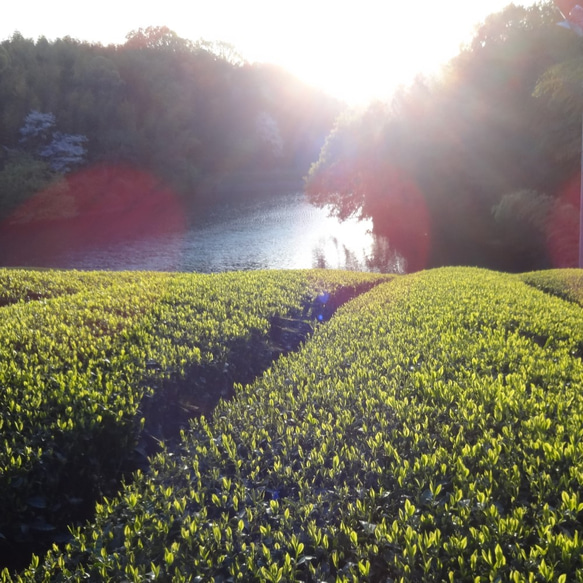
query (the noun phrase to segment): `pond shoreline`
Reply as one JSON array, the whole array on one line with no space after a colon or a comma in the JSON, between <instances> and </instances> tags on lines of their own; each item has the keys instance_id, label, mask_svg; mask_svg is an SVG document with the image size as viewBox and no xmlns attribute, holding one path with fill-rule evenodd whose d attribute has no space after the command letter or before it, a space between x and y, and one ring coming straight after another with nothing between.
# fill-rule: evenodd
<instances>
[{"instance_id":1,"label":"pond shoreline","mask_svg":"<svg viewBox=\"0 0 583 583\"><path fill-rule=\"evenodd\" d=\"M126 206L118 205L115 212L107 212L107 206L100 206L98 214L90 207L85 214L69 219L55 219L0 226L0 266L92 270L178 271L205 273L265 269L302 269L320 267L366 271L403 272L402 262L386 244L383 253L383 267L372 261L379 256L377 241L371 233L371 222L351 219L341 223L329 215L328 210L312 206L301 189L271 190L272 184L298 184L298 176L273 175L269 181L263 176L262 188L251 187L257 177L249 175L239 181L238 196L218 189L215 195L200 199L200 203L185 210L180 200L171 197L159 198L149 193ZM230 175L229 181L237 181L235 175Z\"/></svg>"}]
</instances>

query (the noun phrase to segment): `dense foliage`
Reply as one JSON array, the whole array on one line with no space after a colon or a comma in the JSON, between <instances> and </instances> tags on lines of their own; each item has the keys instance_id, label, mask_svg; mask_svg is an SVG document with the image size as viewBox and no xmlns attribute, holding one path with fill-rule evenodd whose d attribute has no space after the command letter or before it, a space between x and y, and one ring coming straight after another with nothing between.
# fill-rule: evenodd
<instances>
[{"instance_id":1,"label":"dense foliage","mask_svg":"<svg viewBox=\"0 0 583 583\"><path fill-rule=\"evenodd\" d=\"M63 550L54 549L42 560L36 557L20 577L3 573L4 580L41 581L207 581L468 581L559 582L583 580L582 422L583 412L582 378L583 315L579 305L545 293L511 275L466 268L447 268L394 278L347 304L296 353L279 360L252 384L238 387L235 399L220 405L213 415L199 418L183 431L180 451L161 451L148 473L139 473L118 497L100 503L94 523L74 531L74 540ZM529 282L574 281L575 272L524 275ZM189 332L190 320L182 322L184 334Z\"/></svg>"},{"instance_id":2,"label":"dense foliage","mask_svg":"<svg viewBox=\"0 0 583 583\"><path fill-rule=\"evenodd\" d=\"M86 164L109 165L124 164L148 172L190 200L213 186L224 175L248 176L268 172L286 173L300 179L315 157L340 108L338 102L307 86L283 70L271 65L244 63L231 48L221 43L193 42L181 38L165 27L152 27L129 33L126 44L106 47L66 38L53 41L25 39L18 33L0 43L0 144L4 147L0 154L0 209L10 202L19 203L22 195L7 188L2 169L14 170L14 163L23 164L18 154L25 145L21 139L31 113L52 117L59 139L45 144L39 160L48 162L51 171L62 174L69 166L55 163L55 159L63 160L63 150L71 153L76 145L86 148ZM26 192L29 197L37 185L29 184ZM24 180L27 174L23 168L18 167Z\"/></svg>"},{"instance_id":3,"label":"dense foliage","mask_svg":"<svg viewBox=\"0 0 583 583\"><path fill-rule=\"evenodd\" d=\"M112 208L127 217L141 201L142 186L128 196L124 185L141 173L149 193L162 194L163 206L170 207L168 196L183 195L173 206L181 216L202 195L234 194L257 190L258 177L269 178L269 187L299 186L299 179L315 160L306 187L314 204L331 206L340 219L354 214L373 218L374 230L406 258L408 271L449 264L478 265L513 271L575 266L576 252L583 67L580 37L556 24L562 17L549 0L527 7L512 5L489 17L477 28L473 40L433 79L421 79L399 92L389 104L373 103L363 112L351 112L339 117L342 106L273 65L245 63L228 44L184 40L164 26L131 31L125 44L106 47L66 38L53 41L24 39L18 32L0 44L0 215L10 215L11 225L93 215L99 199L101 214ZM51 120L51 133L30 121ZM30 129L42 131L30 141Z\"/></svg>"},{"instance_id":4,"label":"dense foliage","mask_svg":"<svg viewBox=\"0 0 583 583\"><path fill-rule=\"evenodd\" d=\"M557 25L562 17L549 1L528 7L511 5L499 13L489 16L476 32L474 38L436 79L421 79L404 89L388 104L374 103L362 114L345 116L338 121L309 176L308 189L314 204L333 204L339 217L355 214L373 218L375 230L386 235L407 258L410 271L445 264L478 265L520 271L551 266L562 267L575 265L577 249L577 220L582 107L581 38Z\"/></svg>"},{"instance_id":5,"label":"dense foliage","mask_svg":"<svg viewBox=\"0 0 583 583\"><path fill-rule=\"evenodd\" d=\"M0 548L3 564L13 563L18 552L68 537L66 527L92 510L97 496L114 493L123 473L145 463L145 456L159 440L172 440L191 415L209 412L221 397L229 396L234 382L249 382L283 352L289 352L311 329L310 319L328 318L334 302L356 294L381 280L383 276L328 272L263 272L215 275L177 275L154 273L80 273L1 270L0 281L3 287L0 311L0 436Z\"/></svg>"},{"instance_id":6,"label":"dense foliage","mask_svg":"<svg viewBox=\"0 0 583 583\"><path fill-rule=\"evenodd\" d=\"M521 275L521 279L526 283L535 287L543 291L573 302L583 305L583 272L578 269L564 269L560 270L548 270L528 273Z\"/></svg>"}]
</instances>

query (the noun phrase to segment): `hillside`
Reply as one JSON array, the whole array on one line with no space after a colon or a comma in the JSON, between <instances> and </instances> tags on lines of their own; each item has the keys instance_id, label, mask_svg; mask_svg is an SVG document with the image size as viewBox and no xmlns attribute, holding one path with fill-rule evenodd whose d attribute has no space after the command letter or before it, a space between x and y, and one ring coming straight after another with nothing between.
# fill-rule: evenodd
<instances>
[{"instance_id":1,"label":"hillside","mask_svg":"<svg viewBox=\"0 0 583 583\"><path fill-rule=\"evenodd\" d=\"M1 574L4 581L295 581L583 581L582 547L583 409L583 321L579 270L538 272L518 276L471 268L445 268L392 278L343 272L270 272L213 276L152 274L74 274L3 272L4 286L16 291L4 294L0 372L3 403L2 504L11 509L24 508L29 524L49 524L48 496L38 492L34 466L42 461L52 438L68 444L80 470L98 476L87 450L103 458L103 435L108 435L107 457L122 443L128 449L143 425L155 436L147 417L169 400L198 409L191 396L226 373L234 384L232 397L183 424L178 436L161 435L168 443L130 478L119 494L101 500L88 526L72 529L72 540L31 563L20 575ZM29 489L21 501L8 475L18 476ZM54 449L49 456L57 468L63 451ZM286 339L302 336L306 341L285 348ZM196 385L187 400L176 397ZM332 308L354 296L332 316ZM142 412L148 398L157 405ZM250 366L241 377L234 370Z\"/></svg>"}]
</instances>

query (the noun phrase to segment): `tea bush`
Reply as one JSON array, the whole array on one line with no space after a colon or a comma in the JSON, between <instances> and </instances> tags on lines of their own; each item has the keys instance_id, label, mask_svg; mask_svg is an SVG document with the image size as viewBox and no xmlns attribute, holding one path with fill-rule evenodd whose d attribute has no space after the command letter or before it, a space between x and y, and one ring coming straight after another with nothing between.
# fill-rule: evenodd
<instances>
[{"instance_id":1,"label":"tea bush","mask_svg":"<svg viewBox=\"0 0 583 583\"><path fill-rule=\"evenodd\" d=\"M148 472L139 473L119 496L99 503L93 523L73 530L74 538L63 550L53 549L42 561L37 557L15 581L296 581L583 581L583 408L582 379L583 316L580 307L526 285L514 276L467 268L445 268L397 278L346 304L295 353L279 360L252 384L238 387L235 399L220 404L212 416L198 418L183 432L180 450L159 452Z\"/></svg>"},{"instance_id":2,"label":"tea bush","mask_svg":"<svg viewBox=\"0 0 583 583\"><path fill-rule=\"evenodd\" d=\"M225 380L238 378L229 372L229 366L245 367L249 375L272 359L269 336L274 318L300 318L327 307L317 299L321 294L356 293L383 279L379 276L334 272L263 272L213 275L136 273L106 274L0 270L6 304L0 310L0 435L0 549L5 554L20 546L67 538L66 525L93 509L96 496L115 493L121 475L135 462L135 450L143 426L153 441L166 438L162 424L170 413L190 408L188 415L196 413L200 401L216 403L225 389Z\"/></svg>"},{"instance_id":3,"label":"tea bush","mask_svg":"<svg viewBox=\"0 0 583 583\"><path fill-rule=\"evenodd\" d=\"M583 305L583 271L579 269L556 269L554 270L540 271L523 274L519 276L524 282L546 292Z\"/></svg>"},{"instance_id":4,"label":"tea bush","mask_svg":"<svg viewBox=\"0 0 583 583\"><path fill-rule=\"evenodd\" d=\"M58 271L39 271L15 269L0 269L0 307L20 301L26 301L48 299L62 295L68 295L89 289L94 290L111 285L115 282L128 281L136 281L144 276L136 272L122 272L116 273L96 272Z\"/></svg>"}]
</instances>

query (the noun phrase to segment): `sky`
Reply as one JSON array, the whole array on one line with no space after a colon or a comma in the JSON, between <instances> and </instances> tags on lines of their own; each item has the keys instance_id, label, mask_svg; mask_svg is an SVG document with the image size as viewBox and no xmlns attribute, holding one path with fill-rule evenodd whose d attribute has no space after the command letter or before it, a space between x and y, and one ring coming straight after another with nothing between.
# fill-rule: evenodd
<instances>
[{"instance_id":1,"label":"sky","mask_svg":"<svg viewBox=\"0 0 583 583\"><path fill-rule=\"evenodd\" d=\"M511 0L420 0L416 2L389 0L210 0L140 0L102 0L98 3L85 3L78 0L18 0L3 9L0 21L0 40L9 39L16 30L27 38L45 37L50 40L66 36L85 41L121 44L130 31L151 26L167 26L180 36L193 40L223 41L232 44L242 57L251 62L266 62L279 64L303 80L352 105L365 104L374 99L387 99L398 85L409 83L418 73L435 73L440 66L458 53L461 44L470 40L476 25L488 15L503 8ZM531 5L535 0L516 0L516 4Z\"/></svg>"}]
</instances>

